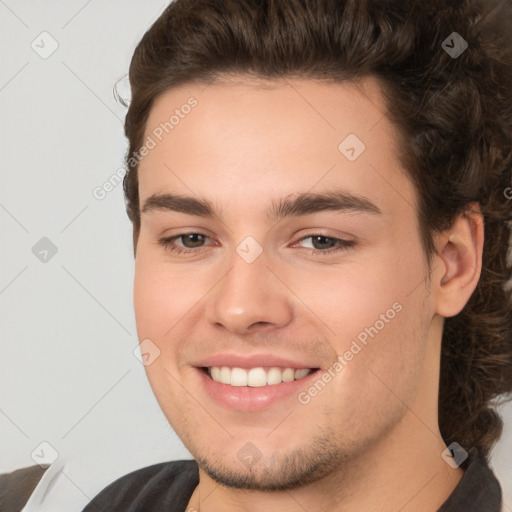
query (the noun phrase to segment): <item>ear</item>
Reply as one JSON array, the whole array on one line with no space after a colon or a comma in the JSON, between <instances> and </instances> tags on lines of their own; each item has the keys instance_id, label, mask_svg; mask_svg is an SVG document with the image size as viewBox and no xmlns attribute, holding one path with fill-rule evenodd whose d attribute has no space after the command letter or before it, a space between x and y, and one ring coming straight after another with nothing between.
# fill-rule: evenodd
<instances>
[{"instance_id":1,"label":"ear","mask_svg":"<svg viewBox=\"0 0 512 512\"><path fill-rule=\"evenodd\" d=\"M482 267L482 257L484 237L484 222L477 203L471 203L469 212L462 214L456 218L451 228L440 233L435 236L436 254L433 264L432 283L436 299L436 313L443 317L450 317L459 313L464 307L470 298L478 283Z\"/></svg>"}]
</instances>

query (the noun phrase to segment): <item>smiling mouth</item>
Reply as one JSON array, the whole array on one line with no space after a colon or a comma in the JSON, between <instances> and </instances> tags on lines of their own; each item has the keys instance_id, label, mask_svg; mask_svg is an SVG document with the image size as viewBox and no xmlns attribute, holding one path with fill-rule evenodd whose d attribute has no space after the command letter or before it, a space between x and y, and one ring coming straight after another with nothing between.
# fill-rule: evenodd
<instances>
[{"instance_id":1,"label":"smiling mouth","mask_svg":"<svg viewBox=\"0 0 512 512\"><path fill-rule=\"evenodd\" d=\"M202 369L213 380L217 382L235 387L260 387L276 385L302 379L314 372L318 371L320 368L302 368L298 369L290 368L271 367L267 368L262 367L258 367L247 369L236 367L220 366L213 366Z\"/></svg>"}]
</instances>

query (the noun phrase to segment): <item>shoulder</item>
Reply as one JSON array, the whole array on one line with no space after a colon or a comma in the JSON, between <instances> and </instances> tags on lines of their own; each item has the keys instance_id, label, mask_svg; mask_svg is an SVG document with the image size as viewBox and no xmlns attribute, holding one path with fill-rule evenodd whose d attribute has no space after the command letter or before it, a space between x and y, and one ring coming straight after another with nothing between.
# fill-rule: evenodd
<instances>
[{"instance_id":1,"label":"shoulder","mask_svg":"<svg viewBox=\"0 0 512 512\"><path fill-rule=\"evenodd\" d=\"M38 465L22 468L7 473L0 474L0 510L16 510L21 510L26 503L47 469Z\"/></svg>"},{"instance_id":2,"label":"shoulder","mask_svg":"<svg viewBox=\"0 0 512 512\"><path fill-rule=\"evenodd\" d=\"M181 460L179 461L165 462L138 469L119 478L110 484L97 495L93 499L82 512L118 511L129 512L143 511L148 512L160 510L173 506L172 510L185 509L189 499L199 480L197 463L192 460Z\"/></svg>"},{"instance_id":3,"label":"shoulder","mask_svg":"<svg viewBox=\"0 0 512 512\"><path fill-rule=\"evenodd\" d=\"M467 461L468 463L463 476L458 485L450 496L445 502L438 512L455 512L461 510L468 512L500 512L502 504L502 496L501 487L493 472L489 466L488 459L479 453L473 448L469 453Z\"/></svg>"}]
</instances>

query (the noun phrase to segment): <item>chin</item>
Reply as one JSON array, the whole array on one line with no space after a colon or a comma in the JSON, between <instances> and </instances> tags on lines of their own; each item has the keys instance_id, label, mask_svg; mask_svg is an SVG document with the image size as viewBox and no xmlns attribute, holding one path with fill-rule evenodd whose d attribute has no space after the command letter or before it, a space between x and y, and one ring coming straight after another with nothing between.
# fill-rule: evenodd
<instances>
[{"instance_id":1,"label":"chin","mask_svg":"<svg viewBox=\"0 0 512 512\"><path fill-rule=\"evenodd\" d=\"M231 488L245 490L275 491L280 490L292 490L320 480L343 466L352 456L337 447L332 436L318 436L313 438L309 444L300 448L292 449L287 453L275 452L269 455L263 454L259 451L258 447L251 443L246 443L237 453L223 456L216 453L205 456L193 454L195 450L190 450L199 466L208 476L221 485Z\"/></svg>"}]
</instances>

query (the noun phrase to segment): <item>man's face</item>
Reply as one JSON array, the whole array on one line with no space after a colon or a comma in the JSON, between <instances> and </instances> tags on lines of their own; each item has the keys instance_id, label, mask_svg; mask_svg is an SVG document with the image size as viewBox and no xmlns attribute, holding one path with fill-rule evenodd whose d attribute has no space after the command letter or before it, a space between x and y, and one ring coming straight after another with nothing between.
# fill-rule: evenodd
<instances>
[{"instance_id":1,"label":"man's face","mask_svg":"<svg viewBox=\"0 0 512 512\"><path fill-rule=\"evenodd\" d=\"M427 292L427 262L419 239L414 188L398 163L394 128L387 119L377 83L369 79L357 86L300 81L274 82L270 88L247 82L189 85L166 92L153 104L145 132L153 141L139 168L141 227L137 248L134 298L138 335L150 354L146 373L162 410L188 449L209 475L226 484L249 488L290 487L317 479L364 454L370 446L376 446L411 415L406 405L437 393L435 371L431 379L422 373L433 308ZM331 202L298 202L294 208L278 208L303 196L316 196L331 193ZM191 202L149 198L169 194L209 203L212 215ZM161 128L173 114L172 127ZM363 84L369 96L360 94Z\"/></svg>"}]
</instances>

